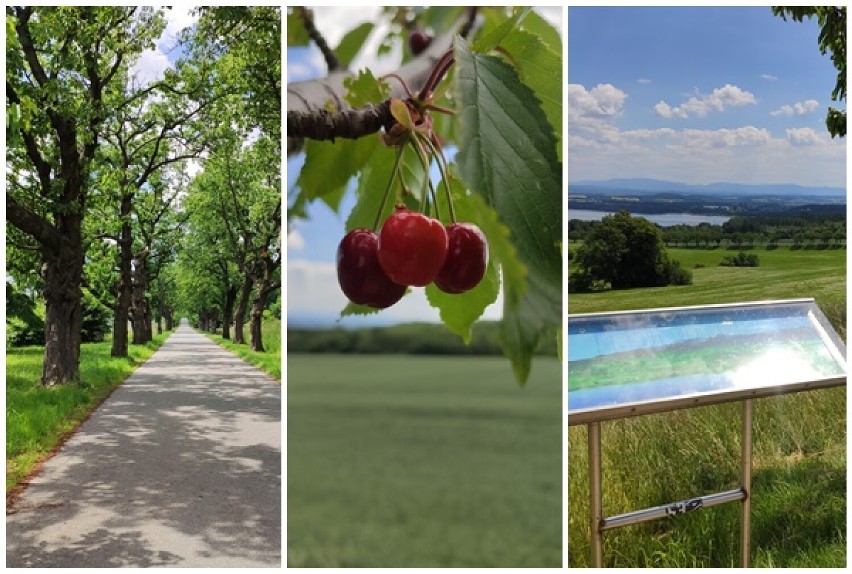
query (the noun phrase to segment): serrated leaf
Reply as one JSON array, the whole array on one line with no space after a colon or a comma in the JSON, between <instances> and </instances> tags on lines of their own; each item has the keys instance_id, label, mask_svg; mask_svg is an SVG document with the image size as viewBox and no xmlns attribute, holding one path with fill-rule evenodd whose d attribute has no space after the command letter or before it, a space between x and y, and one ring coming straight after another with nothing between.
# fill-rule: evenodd
<instances>
[{"instance_id":1,"label":"serrated leaf","mask_svg":"<svg viewBox=\"0 0 852 574\"><path fill-rule=\"evenodd\" d=\"M346 33L335 50L335 53L342 68L348 68L354 58L360 51L367 37L374 28L374 24L369 22L362 24Z\"/></svg>"},{"instance_id":2,"label":"serrated leaf","mask_svg":"<svg viewBox=\"0 0 852 574\"><path fill-rule=\"evenodd\" d=\"M344 86L347 91L344 99L348 104L354 108L362 107L368 104L375 104L388 98L391 90L387 82L375 78L369 69L360 70L357 75L344 78Z\"/></svg>"},{"instance_id":3,"label":"serrated leaf","mask_svg":"<svg viewBox=\"0 0 852 574\"><path fill-rule=\"evenodd\" d=\"M309 46L310 40L302 20L297 11L298 7L292 10L294 11L287 13L287 46Z\"/></svg>"},{"instance_id":4,"label":"serrated leaf","mask_svg":"<svg viewBox=\"0 0 852 574\"><path fill-rule=\"evenodd\" d=\"M365 316L379 313L381 309L371 307L350 302L341 310L339 320L347 316Z\"/></svg>"},{"instance_id":5,"label":"serrated leaf","mask_svg":"<svg viewBox=\"0 0 852 574\"><path fill-rule=\"evenodd\" d=\"M562 106L562 63L561 52L555 52L543 43L539 37L522 30L514 30L502 41L501 46L508 51L523 83L531 88L537 97L557 140L557 156L561 158Z\"/></svg>"},{"instance_id":6,"label":"serrated leaf","mask_svg":"<svg viewBox=\"0 0 852 574\"><path fill-rule=\"evenodd\" d=\"M556 28L534 10L521 23L520 28L538 37L551 50L561 55L563 52L562 39Z\"/></svg>"},{"instance_id":7,"label":"serrated leaf","mask_svg":"<svg viewBox=\"0 0 852 574\"><path fill-rule=\"evenodd\" d=\"M485 274L479 285L468 291L460 294L449 294L442 291L433 283L426 286L425 293L430 305L438 309L442 320L449 329L460 336L466 344L470 343L472 326L481 316L485 309L495 301L499 292L499 277L493 264L490 261Z\"/></svg>"},{"instance_id":8,"label":"serrated leaf","mask_svg":"<svg viewBox=\"0 0 852 574\"><path fill-rule=\"evenodd\" d=\"M457 221L475 223L485 235L488 243L489 256L501 269L504 285L504 306L515 307L526 288L526 267L520 261L515 247L511 240L509 229L501 222L495 210L487 204L480 195L468 192L461 181L451 176L451 183L450 187ZM442 214L446 215L449 211L442 182L436 190ZM510 287L507 292L506 286Z\"/></svg>"},{"instance_id":9,"label":"serrated leaf","mask_svg":"<svg viewBox=\"0 0 852 574\"><path fill-rule=\"evenodd\" d=\"M462 39L457 38L456 46L457 70L456 95L460 103L460 150L456 158L462 178L469 187L482 195L509 228L521 259L533 273L539 274L546 283L561 290L561 259L559 245L561 241L562 213L561 165L556 158L554 135L531 90L520 82L515 70L498 58L470 53Z\"/></svg>"},{"instance_id":10,"label":"serrated leaf","mask_svg":"<svg viewBox=\"0 0 852 574\"><path fill-rule=\"evenodd\" d=\"M503 345L520 381L526 381L532 354L542 336L561 325L562 261L560 250L562 223L562 205L561 166L556 153L556 140L553 131L532 90L521 82L513 68L498 58L471 53L463 39L456 38L455 50L457 64L455 90L460 110L460 152L456 157L463 180L483 197L499 214L501 219L509 228L520 259L528 269L527 286L517 306L504 305ZM504 288L504 298L508 302L518 295L508 283Z\"/></svg>"},{"instance_id":11,"label":"serrated leaf","mask_svg":"<svg viewBox=\"0 0 852 574\"><path fill-rule=\"evenodd\" d=\"M476 52L483 53L488 52L498 46L509 33L517 27L532 10L531 6L520 9L517 9L511 17L501 23L487 34L476 41L472 49Z\"/></svg>"},{"instance_id":12,"label":"serrated leaf","mask_svg":"<svg viewBox=\"0 0 852 574\"><path fill-rule=\"evenodd\" d=\"M523 386L530 373L532 355L544 337L553 336L561 327L561 297L550 290L537 284L535 277L531 277L528 292L515 309L504 309L503 317L500 326L501 340L504 352L511 361L516 378Z\"/></svg>"},{"instance_id":13,"label":"serrated leaf","mask_svg":"<svg viewBox=\"0 0 852 574\"><path fill-rule=\"evenodd\" d=\"M348 182L381 146L374 138L361 138L355 140L339 139L334 142L307 140L305 147L306 159L296 183L307 200L322 199L332 210L337 211Z\"/></svg>"}]
</instances>

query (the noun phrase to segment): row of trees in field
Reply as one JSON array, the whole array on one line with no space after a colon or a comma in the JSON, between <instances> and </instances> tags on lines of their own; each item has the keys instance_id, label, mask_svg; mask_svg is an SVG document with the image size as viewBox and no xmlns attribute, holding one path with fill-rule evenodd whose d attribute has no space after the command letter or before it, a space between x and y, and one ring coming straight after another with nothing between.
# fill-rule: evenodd
<instances>
[{"instance_id":1,"label":"row of trees in field","mask_svg":"<svg viewBox=\"0 0 852 574\"><path fill-rule=\"evenodd\" d=\"M817 246L824 247L844 245L846 238L846 223L843 214L810 215L805 214L797 216L736 216L721 225L702 223L695 225L682 224L660 228L663 240L668 247L713 247L730 246L739 248L763 245L774 247L782 243L797 247ZM585 240L595 228L600 225L600 221L584 221L573 219L569 221L569 240L573 242Z\"/></svg>"},{"instance_id":2,"label":"row of trees in field","mask_svg":"<svg viewBox=\"0 0 852 574\"><path fill-rule=\"evenodd\" d=\"M44 363L42 385L79 382L79 354L90 297L111 312L112 356L127 356L129 343L143 344L151 340L153 324L169 330L179 314L198 320L226 307L217 294L230 291L232 283L247 284L260 313L280 281L280 10L276 8L222 7L195 9L196 22L172 39L171 53L180 54L157 80L140 77L133 71L145 51L153 48L166 27L169 10L146 7L7 7L7 303L14 298L22 312L7 314L14 321L43 320ZM256 347L262 350L258 321ZM223 268L227 278L210 270Z\"/></svg>"}]
</instances>

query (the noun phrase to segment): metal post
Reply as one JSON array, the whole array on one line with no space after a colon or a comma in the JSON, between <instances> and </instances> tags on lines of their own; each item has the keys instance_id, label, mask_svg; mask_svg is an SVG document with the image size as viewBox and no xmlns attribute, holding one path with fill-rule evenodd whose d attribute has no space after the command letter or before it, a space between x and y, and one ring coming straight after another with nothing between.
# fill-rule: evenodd
<instances>
[{"instance_id":1,"label":"metal post","mask_svg":"<svg viewBox=\"0 0 852 574\"><path fill-rule=\"evenodd\" d=\"M741 531L741 567L749 568L750 562L751 485L752 469L752 448L753 416L752 399L743 400L742 430L742 454L741 487L745 495L742 502Z\"/></svg>"},{"instance_id":2,"label":"metal post","mask_svg":"<svg viewBox=\"0 0 852 574\"><path fill-rule=\"evenodd\" d=\"M590 490L591 563L592 567L599 568L603 566L603 545L601 525L603 520L602 501L601 468L601 445L600 422L590 422L588 426L589 474Z\"/></svg>"}]
</instances>

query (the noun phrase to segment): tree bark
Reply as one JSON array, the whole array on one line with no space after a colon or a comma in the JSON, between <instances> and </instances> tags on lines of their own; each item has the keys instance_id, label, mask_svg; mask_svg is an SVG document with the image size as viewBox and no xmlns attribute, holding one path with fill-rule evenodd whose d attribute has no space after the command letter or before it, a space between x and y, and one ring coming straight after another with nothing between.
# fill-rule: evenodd
<instances>
[{"instance_id":1,"label":"tree bark","mask_svg":"<svg viewBox=\"0 0 852 574\"><path fill-rule=\"evenodd\" d=\"M266 301L269 291L267 281L263 281L257 285L252 305L250 324L250 350L257 352L266 352L262 340L262 319Z\"/></svg>"},{"instance_id":2,"label":"tree bark","mask_svg":"<svg viewBox=\"0 0 852 574\"><path fill-rule=\"evenodd\" d=\"M173 316L173 310L167 307L164 312L165 319L166 323L166 327L165 327L167 331L171 331L174 327Z\"/></svg>"},{"instance_id":3,"label":"tree bark","mask_svg":"<svg viewBox=\"0 0 852 574\"><path fill-rule=\"evenodd\" d=\"M230 328L231 318L233 315L234 306L237 295L237 290L236 286L230 286L226 291L223 311L222 316L222 337L225 339L230 339Z\"/></svg>"},{"instance_id":4,"label":"tree bark","mask_svg":"<svg viewBox=\"0 0 852 574\"><path fill-rule=\"evenodd\" d=\"M234 331L233 342L241 344L245 343L243 331L243 327L254 282L250 276L246 276L241 289L237 307L233 315Z\"/></svg>"},{"instance_id":5,"label":"tree bark","mask_svg":"<svg viewBox=\"0 0 852 574\"><path fill-rule=\"evenodd\" d=\"M122 219L122 226L119 239L119 277L114 310L113 333L113 340L111 356L116 357L128 357L128 325L132 295L132 234L130 218L132 207L132 195L126 194L122 196L120 215Z\"/></svg>"},{"instance_id":6,"label":"tree bark","mask_svg":"<svg viewBox=\"0 0 852 574\"><path fill-rule=\"evenodd\" d=\"M148 343L151 339L151 328L150 315L147 308L147 303L145 296L147 289L147 274L146 270L147 254L147 250L134 259L131 312L132 310L133 344L142 345Z\"/></svg>"},{"instance_id":7,"label":"tree bark","mask_svg":"<svg viewBox=\"0 0 852 574\"><path fill-rule=\"evenodd\" d=\"M82 310L81 303L82 293L81 288L83 257L81 242L72 240L57 252L47 249L43 250L45 288L44 293L46 306L45 319L45 346L41 386L51 387L55 385L80 382L79 359L81 338ZM72 214L63 217L70 232L71 237L79 240L80 217Z\"/></svg>"}]
</instances>

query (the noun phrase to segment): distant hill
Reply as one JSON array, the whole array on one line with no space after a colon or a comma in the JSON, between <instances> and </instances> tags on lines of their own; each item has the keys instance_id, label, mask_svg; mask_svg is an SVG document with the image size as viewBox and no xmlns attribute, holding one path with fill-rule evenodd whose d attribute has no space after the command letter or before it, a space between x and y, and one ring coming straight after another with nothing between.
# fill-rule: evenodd
<instances>
[{"instance_id":1,"label":"distant hill","mask_svg":"<svg viewBox=\"0 0 852 574\"><path fill-rule=\"evenodd\" d=\"M821 186L803 186L792 184L761 184L757 185L726 182L720 182L708 184L688 184L662 180L635 178L633 179L618 179L569 182L568 187L569 194L573 192L592 191L602 192L607 191L628 191L639 194L646 193L662 193L667 192L689 194L728 194L742 196L762 196L781 195L800 196L845 197L846 193L845 188Z\"/></svg>"}]
</instances>

